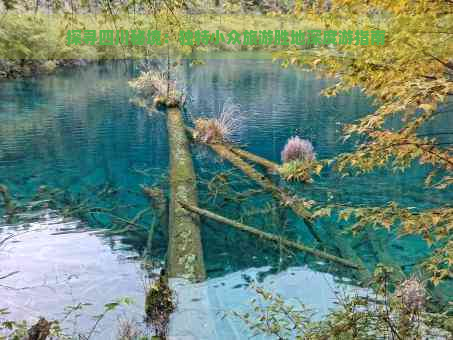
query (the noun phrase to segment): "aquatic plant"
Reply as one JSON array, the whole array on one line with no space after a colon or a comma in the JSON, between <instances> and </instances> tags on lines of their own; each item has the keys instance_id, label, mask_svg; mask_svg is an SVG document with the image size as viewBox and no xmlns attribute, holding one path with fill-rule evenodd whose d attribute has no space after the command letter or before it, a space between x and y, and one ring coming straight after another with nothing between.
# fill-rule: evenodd
<instances>
[{"instance_id":1,"label":"aquatic plant","mask_svg":"<svg viewBox=\"0 0 453 340\"><path fill-rule=\"evenodd\" d=\"M234 134L238 131L242 124L241 114L239 106L227 100L223 105L218 117L214 118L199 118L195 120L195 138L199 141L205 143L229 143L234 141Z\"/></svg>"},{"instance_id":2,"label":"aquatic plant","mask_svg":"<svg viewBox=\"0 0 453 340\"><path fill-rule=\"evenodd\" d=\"M286 163L292 161L312 161L315 159L315 155L313 146L309 140L302 139L297 136L290 138L287 142L281 154L282 163Z\"/></svg>"}]
</instances>

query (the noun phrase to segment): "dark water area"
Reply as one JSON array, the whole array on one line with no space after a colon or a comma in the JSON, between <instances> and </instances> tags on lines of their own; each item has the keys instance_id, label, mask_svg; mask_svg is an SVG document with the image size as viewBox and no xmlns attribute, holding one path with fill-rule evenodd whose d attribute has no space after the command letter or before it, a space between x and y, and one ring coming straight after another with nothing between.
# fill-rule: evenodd
<instances>
[{"instance_id":1,"label":"dark water area","mask_svg":"<svg viewBox=\"0 0 453 340\"><path fill-rule=\"evenodd\" d=\"M160 185L167 191L168 149L165 115L140 108L130 101L134 95L127 82L139 73L136 63L116 62L59 72L55 75L33 79L0 81L0 183L7 185L15 200L25 202L32 201L40 187L57 188L63 192L61 200L69 204L85 202L89 205L113 209L115 215L130 219L150 204L141 191L140 185ZM237 143L250 151L277 162L286 140L296 134L313 142L318 159L330 158L352 149L352 143L341 142L341 127L373 111L373 102L358 89L329 99L320 95L321 90L332 84L333 80L318 78L315 74L290 68L284 69L269 60L208 60L206 65L191 67L188 62L178 67L177 82L184 84L189 98L185 114L188 123L193 117L217 115L227 99L241 107L242 123L235 136ZM294 188L305 197L320 202L378 206L392 201L418 208L424 208L452 200L452 192L441 193L424 188L420 179L429 169L416 168L403 174L380 170L361 177L344 177L326 170L314 184ZM228 193L221 192L214 198L209 190L209 181L221 171L227 171L237 191L243 192L256 186L201 145L192 149L199 178L199 193L201 206L270 231L280 233L308 244L314 242L303 224L265 195L251 195L248 200L228 200ZM307 264L315 271L331 272L338 278L351 276L346 269L320 262L316 259L284 250L212 222L206 221L201 228L208 277L215 278L249 268L269 266L269 272L277 273L285 268ZM398 238L392 234L380 233L390 255L407 270L430 251L425 244L416 238ZM146 231L124 233L119 244L109 236L105 236L105 243L142 255L146 246ZM152 253L155 260L162 263L166 249L166 231L158 227ZM99 213L84 222L88 226L110 228L115 221L110 215ZM365 242L356 248L366 264L372 269L378 260ZM441 131L452 124L452 115L445 115L428 129ZM149 226L155 217L151 210L138 221L140 225ZM6 220L0 220L0 235L11 228ZM345 229L346 223L335 223ZM318 227L323 234L323 227L321 223Z\"/></svg>"}]
</instances>

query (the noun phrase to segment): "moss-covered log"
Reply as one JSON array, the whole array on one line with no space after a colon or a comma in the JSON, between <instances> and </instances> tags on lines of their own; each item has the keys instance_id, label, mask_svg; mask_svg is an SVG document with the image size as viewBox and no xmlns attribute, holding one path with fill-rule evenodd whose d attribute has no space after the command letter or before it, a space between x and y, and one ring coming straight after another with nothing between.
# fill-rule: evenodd
<instances>
[{"instance_id":1,"label":"moss-covered log","mask_svg":"<svg viewBox=\"0 0 453 340\"><path fill-rule=\"evenodd\" d=\"M339 233L333 225L330 224L325 226L327 232L331 237L331 241L338 250L342 257L349 258L355 262L360 263L364 266L363 262L354 250L347 239L341 235ZM375 235L368 233L370 244L379 260L383 264L394 268L393 278L398 281L403 280L405 276L400 266L397 265L383 249ZM279 165L262 157L242 149L235 147L228 147L235 154L245 159L260 165L267 169L269 172L278 173L278 169ZM299 212L298 211L302 206L298 204L291 207L297 215L306 217L307 216L311 219L311 215L307 215L307 210L302 207L303 211ZM368 271L364 271L361 276L362 281L367 279L372 276ZM309 226L310 230L315 229Z\"/></svg>"},{"instance_id":2,"label":"moss-covered log","mask_svg":"<svg viewBox=\"0 0 453 340\"><path fill-rule=\"evenodd\" d=\"M267 169L269 172L274 173L278 173L279 165L276 163L257 155L248 151L235 147L230 147L231 151L243 158L250 161L260 165Z\"/></svg>"},{"instance_id":3,"label":"moss-covered log","mask_svg":"<svg viewBox=\"0 0 453 340\"><path fill-rule=\"evenodd\" d=\"M344 266L356 269L362 269L360 265L353 262L310 247L306 246L301 243L289 240L273 234L261 231L261 230L227 218L204 209L199 208L195 206L192 206L183 202L178 202L187 210L208 218L254 235L261 238L278 243L283 245L309 254L325 260L331 261Z\"/></svg>"},{"instance_id":4,"label":"moss-covered log","mask_svg":"<svg viewBox=\"0 0 453 340\"><path fill-rule=\"evenodd\" d=\"M302 218L312 236L322 245L329 243L335 247L343 258L347 258L359 264L360 269L358 272L359 280L366 282L371 278L371 274L361 259L354 250L347 239L341 235L334 225L327 223L324 227L329 237L329 242L324 242L316 231L312 214L304 205L302 201L294 198L286 191L278 187L269 179L240 157L237 152L232 151L230 147L222 144L207 144L221 157L227 160L267 191L271 192L274 196L286 206L292 209L295 214ZM193 129L187 128L186 129L193 137ZM262 158L258 156L254 158Z\"/></svg>"},{"instance_id":5,"label":"moss-covered log","mask_svg":"<svg viewBox=\"0 0 453 340\"><path fill-rule=\"evenodd\" d=\"M200 232L199 223L199 216L184 209L178 202L183 202L197 207L197 200L196 179L191 155L182 115L178 108L168 108L167 113L167 125L169 138L170 154L170 189L169 238L167 258L168 277L180 277L195 281L200 281L206 278L205 272Z\"/></svg>"},{"instance_id":6,"label":"moss-covered log","mask_svg":"<svg viewBox=\"0 0 453 340\"><path fill-rule=\"evenodd\" d=\"M283 190L275 185L271 180L262 174L236 154L230 150L230 148L222 144L207 144L221 157L227 160L253 180L264 189L269 192L286 206L292 209L294 213L303 219L312 236L319 242L322 243L321 238L314 227L311 214L304 206L300 200L294 199L287 193ZM193 129L187 128L187 130L193 137Z\"/></svg>"},{"instance_id":7,"label":"moss-covered log","mask_svg":"<svg viewBox=\"0 0 453 340\"><path fill-rule=\"evenodd\" d=\"M295 199L282 189L278 187L269 179L262 174L225 146L220 144L209 144L212 149L223 158L231 162L235 166L243 171L248 177L252 179L262 187L273 194L277 199L281 201L283 205L287 206L292 209L294 213L303 219L312 236L321 244L322 240L316 230L312 220L312 215L305 207L301 200Z\"/></svg>"}]
</instances>

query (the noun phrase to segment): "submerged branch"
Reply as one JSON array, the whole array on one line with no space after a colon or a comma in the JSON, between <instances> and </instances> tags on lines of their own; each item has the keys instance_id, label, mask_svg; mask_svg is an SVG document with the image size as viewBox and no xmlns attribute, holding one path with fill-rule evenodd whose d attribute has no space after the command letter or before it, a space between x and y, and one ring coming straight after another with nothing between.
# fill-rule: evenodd
<instances>
[{"instance_id":1,"label":"submerged branch","mask_svg":"<svg viewBox=\"0 0 453 340\"><path fill-rule=\"evenodd\" d=\"M231 151L243 158L258 164L266 168L269 172L274 173L278 173L279 165L276 163L257 155L242 149L235 147L231 147Z\"/></svg>"},{"instance_id":2,"label":"submerged branch","mask_svg":"<svg viewBox=\"0 0 453 340\"><path fill-rule=\"evenodd\" d=\"M5 279L9 277L19 273L19 271L16 271L0 276L0 280Z\"/></svg>"},{"instance_id":3,"label":"submerged branch","mask_svg":"<svg viewBox=\"0 0 453 340\"><path fill-rule=\"evenodd\" d=\"M270 180L245 161L235 153L231 151L229 147L222 144L207 144L221 157L227 160L240 170L264 189L269 192L281 202L285 206L289 207L298 216L302 218L310 233L321 245L325 244L319 235L315 228L314 219L313 214L306 208L303 200L294 196L282 189L278 187ZM338 250L342 257L353 259L362 268L359 272L360 280L364 282L368 281L371 276L369 271L361 259L353 249L348 241L338 232L337 228L330 223L326 223L325 228L329 237L330 243ZM193 137L193 129L187 128L186 129ZM255 159L261 158L258 155Z\"/></svg>"},{"instance_id":4,"label":"submerged branch","mask_svg":"<svg viewBox=\"0 0 453 340\"><path fill-rule=\"evenodd\" d=\"M211 219L257 236L264 239L282 244L289 247L329 261L335 262L344 266L356 269L361 270L361 266L355 263L316 249L304 245L300 243L283 238L279 236L262 231L258 229L227 218L216 214L207 210L199 208L198 207L189 205L181 201L178 201L180 205L189 211Z\"/></svg>"},{"instance_id":5,"label":"submerged branch","mask_svg":"<svg viewBox=\"0 0 453 340\"><path fill-rule=\"evenodd\" d=\"M220 144L207 144L220 156L230 162L258 184L265 190L270 192L286 206L290 207L294 212L297 215L303 219L312 236L320 243L323 243L321 238L315 229L312 219L311 213L304 207L304 202L294 198L276 186L271 181L236 154L231 151L227 146ZM193 137L193 129L187 128L186 129Z\"/></svg>"},{"instance_id":6,"label":"submerged branch","mask_svg":"<svg viewBox=\"0 0 453 340\"><path fill-rule=\"evenodd\" d=\"M16 206L14 202L7 186L2 184L0 184L0 197L2 197L3 201L6 211L6 213L9 217L9 219L13 217L13 216L16 212Z\"/></svg>"},{"instance_id":7,"label":"submerged branch","mask_svg":"<svg viewBox=\"0 0 453 340\"><path fill-rule=\"evenodd\" d=\"M156 229L159 225L162 230L168 230L168 202L163 190L157 187L150 187L142 186L142 190L147 197L150 202L150 208L155 212L155 216L148 230L148 235L146 249L145 253L147 257L151 256L153 240Z\"/></svg>"}]
</instances>

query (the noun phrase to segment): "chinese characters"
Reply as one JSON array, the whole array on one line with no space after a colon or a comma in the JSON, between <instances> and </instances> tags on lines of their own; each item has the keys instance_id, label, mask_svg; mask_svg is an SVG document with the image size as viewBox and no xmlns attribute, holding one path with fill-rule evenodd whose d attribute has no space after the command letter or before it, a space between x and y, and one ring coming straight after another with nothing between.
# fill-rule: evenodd
<instances>
[{"instance_id":1,"label":"chinese characters","mask_svg":"<svg viewBox=\"0 0 453 340\"><path fill-rule=\"evenodd\" d=\"M206 30L180 30L178 41L180 45L185 46L207 45L212 44L217 45L223 42L229 45L283 45L281 46L298 45L316 46L327 45L384 45L385 41L385 31L377 30L368 31L366 30L358 30L354 31L350 30L310 30L306 31L296 30L289 32L286 30L245 30L242 34L233 29L229 33L224 33L217 30L212 33ZM127 45L136 46L153 45L158 46L168 43L168 34L163 34L158 30L148 30L147 32L143 30L101 30L98 32L95 30L69 30L67 33L67 45L80 45L82 44L93 45L97 43L100 45Z\"/></svg>"}]
</instances>

